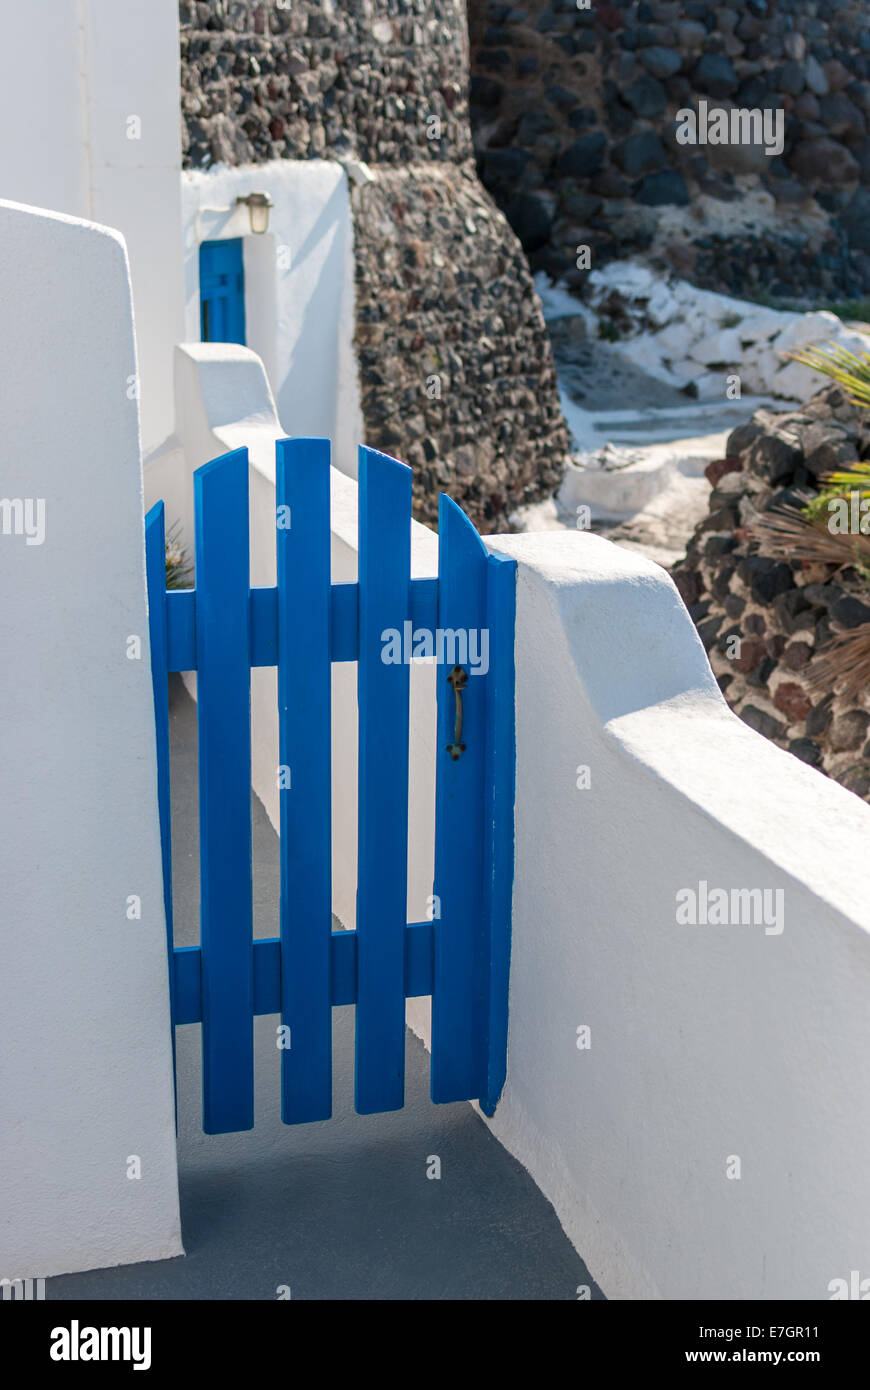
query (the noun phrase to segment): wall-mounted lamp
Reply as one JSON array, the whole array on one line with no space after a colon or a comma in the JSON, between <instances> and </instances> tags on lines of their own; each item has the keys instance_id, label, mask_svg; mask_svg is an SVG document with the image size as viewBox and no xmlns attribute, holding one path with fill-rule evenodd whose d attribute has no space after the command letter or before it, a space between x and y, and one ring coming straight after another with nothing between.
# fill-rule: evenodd
<instances>
[{"instance_id":1,"label":"wall-mounted lamp","mask_svg":"<svg viewBox=\"0 0 870 1390\"><path fill-rule=\"evenodd\" d=\"M271 210L274 205L272 200L268 194L259 192L253 192L245 196L237 196L235 205L242 204L248 206L251 230L253 234L262 234L268 231Z\"/></svg>"}]
</instances>

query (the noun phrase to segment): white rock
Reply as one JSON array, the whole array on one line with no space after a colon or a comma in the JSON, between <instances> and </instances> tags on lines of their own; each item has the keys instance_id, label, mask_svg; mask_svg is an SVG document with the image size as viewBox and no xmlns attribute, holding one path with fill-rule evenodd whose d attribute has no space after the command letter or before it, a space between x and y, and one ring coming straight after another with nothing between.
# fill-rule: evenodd
<instances>
[{"instance_id":1,"label":"white rock","mask_svg":"<svg viewBox=\"0 0 870 1390\"><path fill-rule=\"evenodd\" d=\"M629 298L648 298L660 281L654 273L645 267L631 261L613 262L601 270L592 271L587 279L594 289L610 290L615 289Z\"/></svg>"},{"instance_id":2,"label":"white rock","mask_svg":"<svg viewBox=\"0 0 870 1390\"><path fill-rule=\"evenodd\" d=\"M870 335L863 333L840 324L839 328L832 340L837 346L859 354L870 355Z\"/></svg>"},{"instance_id":3,"label":"white rock","mask_svg":"<svg viewBox=\"0 0 870 1390\"><path fill-rule=\"evenodd\" d=\"M688 358L685 358L680 360L671 362L670 367L671 374L683 385L692 380L697 378L698 374L698 363Z\"/></svg>"},{"instance_id":4,"label":"white rock","mask_svg":"<svg viewBox=\"0 0 870 1390\"><path fill-rule=\"evenodd\" d=\"M621 356L627 358L655 379L667 384L675 384L673 376L662 360L662 355L655 338L647 334L616 345Z\"/></svg>"},{"instance_id":5,"label":"white rock","mask_svg":"<svg viewBox=\"0 0 870 1390\"><path fill-rule=\"evenodd\" d=\"M709 323L720 327L723 319L730 317L743 317L749 307L747 302L714 292L700 289L682 280L673 287L674 296L681 305L691 309L704 316Z\"/></svg>"},{"instance_id":6,"label":"white rock","mask_svg":"<svg viewBox=\"0 0 870 1390\"><path fill-rule=\"evenodd\" d=\"M692 347L690 356L704 365L723 364L728 365L741 363L742 347L739 335L734 328L711 333L702 338Z\"/></svg>"},{"instance_id":7,"label":"white rock","mask_svg":"<svg viewBox=\"0 0 870 1390\"><path fill-rule=\"evenodd\" d=\"M742 390L749 393L764 394L769 392L772 379L780 364L771 354L766 343L751 346L744 352L739 369Z\"/></svg>"},{"instance_id":8,"label":"white rock","mask_svg":"<svg viewBox=\"0 0 870 1390\"><path fill-rule=\"evenodd\" d=\"M826 379L821 374L810 369L797 362L791 361L782 366L773 376L769 388L772 394L779 397L807 402L827 384Z\"/></svg>"},{"instance_id":9,"label":"white rock","mask_svg":"<svg viewBox=\"0 0 870 1390\"><path fill-rule=\"evenodd\" d=\"M662 280L654 286L647 305L647 315L655 325L660 326L670 323L675 317L679 311L679 304L670 286Z\"/></svg>"},{"instance_id":10,"label":"white rock","mask_svg":"<svg viewBox=\"0 0 870 1390\"><path fill-rule=\"evenodd\" d=\"M689 303L683 306L682 315L682 325L684 332L684 343L687 354L691 346L704 338L717 327L717 322L703 306Z\"/></svg>"},{"instance_id":11,"label":"white rock","mask_svg":"<svg viewBox=\"0 0 870 1390\"><path fill-rule=\"evenodd\" d=\"M677 319L655 334L653 340L664 358L679 359L685 358L692 341L692 336L684 320Z\"/></svg>"},{"instance_id":12,"label":"white rock","mask_svg":"<svg viewBox=\"0 0 870 1390\"><path fill-rule=\"evenodd\" d=\"M802 314L778 334L773 345L778 352L790 351L832 339L842 330L842 323L835 314L825 311Z\"/></svg>"},{"instance_id":13,"label":"white rock","mask_svg":"<svg viewBox=\"0 0 870 1390\"><path fill-rule=\"evenodd\" d=\"M693 378L698 401L726 400L727 382L728 374L721 372L709 372Z\"/></svg>"},{"instance_id":14,"label":"white rock","mask_svg":"<svg viewBox=\"0 0 870 1390\"><path fill-rule=\"evenodd\" d=\"M766 313L759 313L746 318L738 326L737 331L743 344L754 344L768 341L774 337L792 322L801 316L796 314L772 310Z\"/></svg>"}]
</instances>

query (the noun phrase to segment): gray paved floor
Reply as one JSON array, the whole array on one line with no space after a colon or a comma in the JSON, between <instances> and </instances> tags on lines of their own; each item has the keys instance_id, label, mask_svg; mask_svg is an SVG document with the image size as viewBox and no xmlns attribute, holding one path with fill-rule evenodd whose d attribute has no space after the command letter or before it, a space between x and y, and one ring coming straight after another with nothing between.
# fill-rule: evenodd
<instances>
[{"instance_id":1,"label":"gray paved floor","mask_svg":"<svg viewBox=\"0 0 870 1390\"><path fill-rule=\"evenodd\" d=\"M279 1286L290 1286L292 1299L576 1299L579 1285L590 1285L594 1299L603 1297L559 1226L555 1213L519 1164L498 1144L467 1104L433 1106L428 1099L428 1056L420 1043L408 1033L406 1105L400 1112L362 1117L353 1112L353 1008L334 1010L335 1096L333 1120L290 1128L281 1124L274 1017L255 1019L257 1126L242 1135L206 1136L201 1131L199 1025L177 1029L180 1188L185 1258L50 1279L46 1289L47 1299L276 1299ZM174 889L177 945L198 941L195 707L176 679L172 697ZM257 936L276 935L277 839L260 804L254 800L255 930ZM427 1159L436 1154L441 1160L441 1180L427 1179Z\"/></svg>"}]
</instances>

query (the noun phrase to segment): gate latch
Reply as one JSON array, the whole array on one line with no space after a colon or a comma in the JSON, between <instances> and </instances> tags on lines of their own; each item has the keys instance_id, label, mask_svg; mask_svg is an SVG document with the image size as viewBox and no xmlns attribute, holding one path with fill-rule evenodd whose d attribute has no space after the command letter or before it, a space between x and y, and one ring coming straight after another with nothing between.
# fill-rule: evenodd
<instances>
[{"instance_id":1,"label":"gate latch","mask_svg":"<svg viewBox=\"0 0 870 1390\"><path fill-rule=\"evenodd\" d=\"M463 706L462 695L466 687L468 676L466 671L461 666L456 665L447 678L454 690L456 706L455 711L455 719L454 742L446 747L455 762L466 749L466 745L462 742L463 714Z\"/></svg>"}]
</instances>

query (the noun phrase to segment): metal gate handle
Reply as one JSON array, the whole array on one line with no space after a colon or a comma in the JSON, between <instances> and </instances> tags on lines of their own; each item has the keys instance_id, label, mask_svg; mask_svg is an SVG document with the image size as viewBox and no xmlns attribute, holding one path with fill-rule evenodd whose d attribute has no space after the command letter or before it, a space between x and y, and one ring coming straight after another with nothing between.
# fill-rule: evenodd
<instances>
[{"instance_id":1,"label":"metal gate handle","mask_svg":"<svg viewBox=\"0 0 870 1390\"><path fill-rule=\"evenodd\" d=\"M466 749L466 745L462 742L463 714L463 705L462 696L468 677L467 673L461 666L456 665L447 678L454 690L456 706L455 719L454 742L446 747L455 762Z\"/></svg>"}]
</instances>

